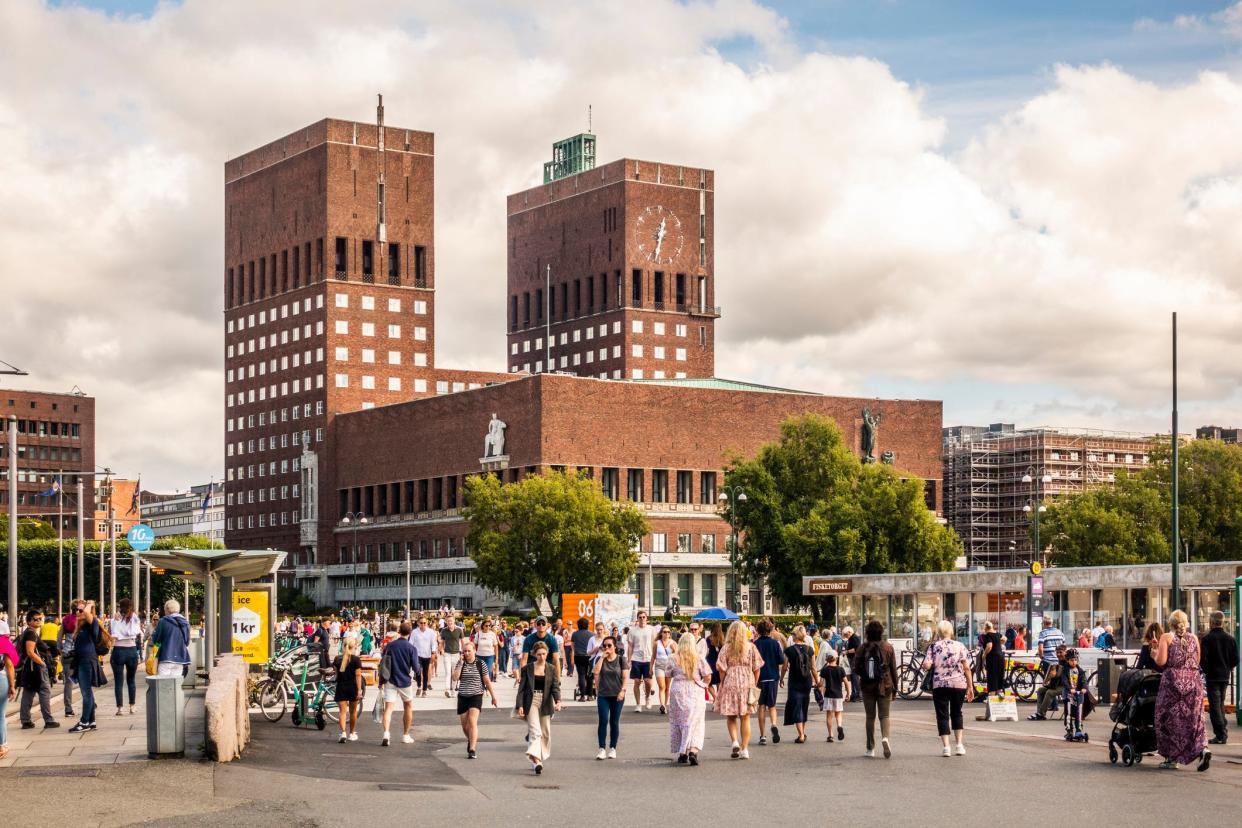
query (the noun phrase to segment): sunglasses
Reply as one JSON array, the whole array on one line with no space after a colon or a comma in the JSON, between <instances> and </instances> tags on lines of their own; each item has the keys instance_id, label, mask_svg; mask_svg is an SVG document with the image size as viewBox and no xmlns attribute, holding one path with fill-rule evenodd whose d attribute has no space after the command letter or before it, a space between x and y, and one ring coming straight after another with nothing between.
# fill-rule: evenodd
<instances>
[{"instance_id":1,"label":"sunglasses","mask_svg":"<svg viewBox=\"0 0 1242 828\"><path fill-rule=\"evenodd\" d=\"M603 648L608 649L613 649L614 645L610 643L608 643L603 645Z\"/></svg>"}]
</instances>

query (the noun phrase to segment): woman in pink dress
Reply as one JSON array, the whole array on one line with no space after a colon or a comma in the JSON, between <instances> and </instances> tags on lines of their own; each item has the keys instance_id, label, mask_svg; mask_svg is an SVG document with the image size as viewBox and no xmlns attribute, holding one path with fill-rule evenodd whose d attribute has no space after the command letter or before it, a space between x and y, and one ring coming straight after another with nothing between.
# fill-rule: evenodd
<instances>
[{"instance_id":1,"label":"woman in pink dress","mask_svg":"<svg viewBox=\"0 0 1242 828\"><path fill-rule=\"evenodd\" d=\"M1205 690L1199 663L1199 641L1189 629L1188 616L1177 609L1168 618L1170 630L1160 637L1155 654L1155 662L1163 669L1155 709L1155 724L1158 753L1165 757L1161 769L1176 769L1178 765L1198 761L1197 771L1206 771L1210 765L1211 751L1207 749L1203 713Z\"/></svg>"},{"instance_id":2,"label":"woman in pink dress","mask_svg":"<svg viewBox=\"0 0 1242 828\"><path fill-rule=\"evenodd\" d=\"M763 665L763 659L748 638L746 626L740 621L734 621L729 627L724 646L718 656L717 670L722 679L716 698L716 711L726 717L728 731L732 741L732 758L749 759L748 746L751 730L750 717L755 713L755 704L751 702L751 689L757 687L759 672Z\"/></svg>"},{"instance_id":3,"label":"woman in pink dress","mask_svg":"<svg viewBox=\"0 0 1242 828\"><path fill-rule=\"evenodd\" d=\"M704 721L706 708L705 691L711 681L711 669L699 655L695 636L687 632L677 641L675 654L665 669L669 678L668 701L668 714L670 729L670 751L677 755L677 763L698 766L698 754L702 749L704 738Z\"/></svg>"}]
</instances>

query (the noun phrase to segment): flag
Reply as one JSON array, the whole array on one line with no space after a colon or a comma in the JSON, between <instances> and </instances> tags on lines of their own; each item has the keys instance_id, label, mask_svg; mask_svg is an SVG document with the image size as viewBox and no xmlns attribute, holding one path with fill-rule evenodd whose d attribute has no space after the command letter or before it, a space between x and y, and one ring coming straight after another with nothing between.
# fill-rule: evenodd
<instances>
[{"instance_id":1,"label":"flag","mask_svg":"<svg viewBox=\"0 0 1242 828\"><path fill-rule=\"evenodd\" d=\"M42 497L49 497L57 494L62 490L60 477L58 476L54 477L51 487L45 491L42 491L36 494Z\"/></svg>"},{"instance_id":2,"label":"flag","mask_svg":"<svg viewBox=\"0 0 1242 828\"><path fill-rule=\"evenodd\" d=\"M126 513L127 516L134 513L139 512L140 504L140 500L141 482L139 477L136 483L130 507Z\"/></svg>"},{"instance_id":3,"label":"flag","mask_svg":"<svg viewBox=\"0 0 1242 828\"><path fill-rule=\"evenodd\" d=\"M201 503L200 521L205 519L210 502L214 487L214 482L210 483Z\"/></svg>"}]
</instances>

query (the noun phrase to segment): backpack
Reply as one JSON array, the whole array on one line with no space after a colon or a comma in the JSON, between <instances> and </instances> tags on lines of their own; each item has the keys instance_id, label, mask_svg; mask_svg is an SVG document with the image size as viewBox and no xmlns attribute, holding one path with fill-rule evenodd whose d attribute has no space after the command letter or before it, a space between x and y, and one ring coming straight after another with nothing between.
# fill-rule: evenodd
<instances>
[{"instance_id":1,"label":"backpack","mask_svg":"<svg viewBox=\"0 0 1242 828\"><path fill-rule=\"evenodd\" d=\"M1105 647L1107 633L1103 632L1097 637L1093 643L1094 648L1102 649Z\"/></svg>"},{"instance_id":2,"label":"backpack","mask_svg":"<svg viewBox=\"0 0 1242 828\"><path fill-rule=\"evenodd\" d=\"M880 648L879 644L875 644L868 649L863 665L863 679L868 682L880 682L882 678L884 670L884 663L883 654Z\"/></svg>"},{"instance_id":3,"label":"backpack","mask_svg":"<svg viewBox=\"0 0 1242 828\"><path fill-rule=\"evenodd\" d=\"M390 653L386 649L381 659L378 670L380 683L388 683L392 677L392 662Z\"/></svg>"}]
</instances>

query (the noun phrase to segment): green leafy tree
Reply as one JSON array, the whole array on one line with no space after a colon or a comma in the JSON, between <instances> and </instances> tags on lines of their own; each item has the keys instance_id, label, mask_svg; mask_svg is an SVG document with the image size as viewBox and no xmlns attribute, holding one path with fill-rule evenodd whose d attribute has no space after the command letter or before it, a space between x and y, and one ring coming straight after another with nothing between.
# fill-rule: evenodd
<instances>
[{"instance_id":1,"label":"green leafy tree","mask_svg":"<svg viewBox=\"0 0 1242 828\"><path fill-rule=\"evenodd\" d=\"M46 539L55 539L57 535L55 527L48 522L32 518L19 516L17 532L19 541ZM7 543L8 533L8 514L0 514L0 542Z\"/></svg>"},{"instance_id":2,"label":"green leafy tree","mask_svg":"<svg viewBox=\"0 0 1242 828\"><path fill-rule=\"evenodd\" d=\"M806 575L938 570L949 567L960 551L955 534L937 522L924 504L922 480L904 479L889 465L865 465L848 449L836 424L821 416L809 414L790 418L781 425L779 441L763 446L753 460L734 459L726 473L725 485L741 487L748 499L737 504L736 525L746 534L737 552L739 577L749 581L766 579L768 590L787 607L809 606L817 621L831 610L830 599L815 600L802 596L802 578Z\"/></svg>"},{"instance_id":3,"label":"green leafy tree","mask_svg":"<svg viewBox=\"0 0 1242 828\"><path fill-rule=\"evenodd\" d=\"M574 473L552 471L505 485L494 475L474 476L466 480L464 514L469 524L468 546L476 567L476 583L499 593L535 600L542 598L559 614L561 593L614 591L621 588L637 569L638 555L633 550L650 528L644 515L630 503L616 503L607 498L594 481Z\"/></svg>"}]
</instances>

